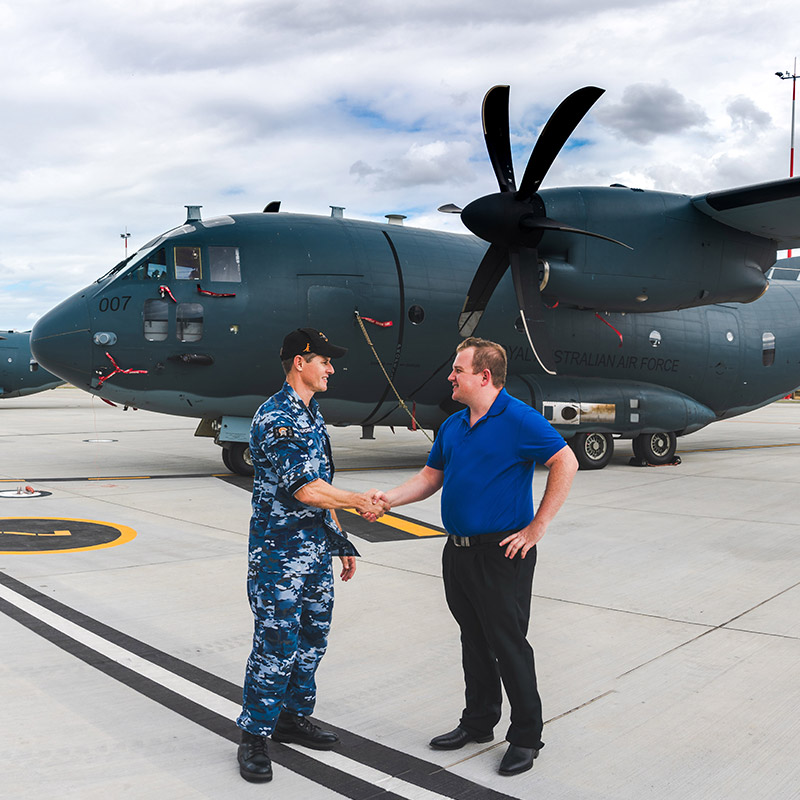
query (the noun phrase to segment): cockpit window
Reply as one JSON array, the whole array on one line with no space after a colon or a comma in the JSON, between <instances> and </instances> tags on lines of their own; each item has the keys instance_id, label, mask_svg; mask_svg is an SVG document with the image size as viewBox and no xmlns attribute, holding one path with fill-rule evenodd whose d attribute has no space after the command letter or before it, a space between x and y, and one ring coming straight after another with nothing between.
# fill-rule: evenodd
<instances>
[{"instance_id":1,"label":"cockpit window","mask_svg":"<svg viewBox=\"0 0 800 800\"><path fill-rule=\"evenodd\" d=\"M160 248L149 257L123 276L123 280L166 280L166 252L165 248Z\"/></svg>"},{"instance_id":2,"label":"cockpit window","mask_svg":"<svg viewBox=\"0 0 800 800\"><path fill-rule=\"evenodd\" d=\"M175 246L175 278L179 280L202 280L201 252L199 247Z\"/></svg>"},{"instance_id":3,"label":"cockpit window","mask_svg":"<svg viewBox=\"0 0 800 800\"><path fill-rule=\"evenodd\" d=\"M209 279L213 282L241 282L239 250L238 247L209 246L208 250L209 260Z\"/></svg>"},{"instance_id":4,"label":"cockpit window","mask_svg":"<svg viewBox=\"0 0 800 800\"><path fill-rule=\"evenodd\" d=\"M97 279L96 283L99 283L105 279L111 276L116 274L126 267L131 260L135 257L136 253L135 253L130 256L117 264L110 270Z\"/></svg>"}]
</instances>

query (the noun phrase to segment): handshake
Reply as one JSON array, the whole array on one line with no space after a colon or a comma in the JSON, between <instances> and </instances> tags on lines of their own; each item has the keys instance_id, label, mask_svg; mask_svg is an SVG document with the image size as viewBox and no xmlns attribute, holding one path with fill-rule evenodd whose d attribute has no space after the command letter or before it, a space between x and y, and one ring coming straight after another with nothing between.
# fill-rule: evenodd
<instances>
[{"instance_id":1,"label":"handshake","mask_svg":"<svg viewBox=\"0 0 800 800\"><path fill-rule=\"evenodd\" d=\"M358 501L355 505L356 511L365 519L371 522L375 521L391 509L391 505L385 493L377 489L371 489L363 493L357 495Z\"/></svg>"}]
</instances>

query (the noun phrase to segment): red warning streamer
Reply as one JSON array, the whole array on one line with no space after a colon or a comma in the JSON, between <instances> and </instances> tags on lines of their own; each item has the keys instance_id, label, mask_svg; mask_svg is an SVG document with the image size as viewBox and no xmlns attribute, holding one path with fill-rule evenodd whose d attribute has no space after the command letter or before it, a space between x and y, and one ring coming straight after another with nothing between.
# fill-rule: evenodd
<instances>
[{"instance_id":1,"label":"red warning streamer","mask_svg":"<svg viewBox=\"0 0 800 800\"><path fill-rule=\"evenodd\" d=\"M202 289L198 283L197 288L198 293L203 295L217 297L234 297L237 295L234 293L218 293L207 290Z\"/></svg>"},{"instance_id":2,"label":"red warning streamer","mask_svg":"<svg viewBox=\"0 0 800 800\"><path fill-rule=\"evenodd\" d=\"M361 316L361 319L366 322L368 322L380 327L387 328L393 326L393 321L379 321L369 317Z\"/></svg>"},{"instance_id":3,"label":"red warning streamer","mask_svg":"<svg viewBox=\"0 0 800 800\"><path fill-rule=\"evenodd\" d=\"M157 290L160 292L162 299L168 295L177 305L177 301L170 290L168 286L164 285L160 285Z\"/></svg>"},{"instance_id":4,"label":"red warning streamer","mask_svg":"<svg viewBox=\"0 0 800 800\"><path fill-rule=\"evenodd\" d=\"M620 341L618 347L623 347L623 336L621 332L615 327L596 312L595 315L598 319L612 329L618 336Z\"/></svg>"},{"instance_id":5,"label":"red warning streamer","mask_svg":"<svg viewBox=\"0 0 800 800\"><path fill-rule=\"evenodd\" d=\"M110 353L106 352L105 354L110 360L114 366L114 370L106 375L98 378L98 388L102 387L103 383L118 373L127 374L147 374L148 370L123 369L119 367Z\"/></svg>"}]
</instances>

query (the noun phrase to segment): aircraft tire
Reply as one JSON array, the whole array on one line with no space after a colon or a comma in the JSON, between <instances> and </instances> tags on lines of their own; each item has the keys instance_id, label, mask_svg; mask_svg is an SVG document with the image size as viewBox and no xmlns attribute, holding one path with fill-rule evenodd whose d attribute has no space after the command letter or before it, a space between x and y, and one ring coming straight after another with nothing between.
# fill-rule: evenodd
<instances>
[{"instance_id":1,"label":"aircraft tire","mask_svg":"<svg viewBox=\"0 0 800 800\"><path fill-rule=\"evenodd\" d=\"M228 469L236 474L249 477L254 475L254 469L250 455L249 448L247 444L239 442L234 442L227 447L223 447L222 461Z\"/></svg>"},{"instance_id":2,"label":"aircraft tire","mask_svg":"<svg viewBox=\"0 0 800 800\"><path fill-rule=\"evenodd\" d=\"M633 438L632 443L633 452L636 459L644 461L650 464L661 465L670 463L674 461L677 442L677 438L674 432L660 432L649 434L641 434Z\"/></svg>"},{"instance_id":3,"label":"aircraft tire","mask_svg":"<svg viewBox=\"0 0 800 800\"><path fill-rule=\"evenodd\" d=\"M577 459L580 469L585 470L603 469L610 461L614 451L614 441L611 434L593 432L595 433L580 433L573 436L568 441Z\"/></svg>"}]
</instances>

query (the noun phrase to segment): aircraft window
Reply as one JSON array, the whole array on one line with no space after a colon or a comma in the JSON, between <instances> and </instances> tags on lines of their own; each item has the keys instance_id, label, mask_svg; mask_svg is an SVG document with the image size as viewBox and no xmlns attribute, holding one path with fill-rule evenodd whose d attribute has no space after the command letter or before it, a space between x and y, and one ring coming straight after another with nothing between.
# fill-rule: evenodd
<instances>
[{"instance_id":1,"label":"aircraft window","mask_svg":"<svg viewBox=\"0 0 800 800\"><path fill-rule=\"evenodd\" d=\"M764 332L762 335L762 362L764 366L771 366L775 360L775 335L770 332Z\"/></svg>"},{"instance_id":2,"label":"aircraft window","mask_svg":"<svg viewBox=\"0 0 800 800\"><path fill-rule=\"evenodd\" d=\"M168 305L166 301L158 299L149 299L145 301L143 318L144 320L144 336L147 341L162 341L167 338L168 326Z\"/></svg>"},{"instance_id":3,"label":"aircraft window","mask_svg":"<svg viewBox=\"0 0 800 800\"><path fill-rule=\"evenodd\" d=\"M408 317L412 324L417 325L421 323L424 319L425 315L424 309L418 305L412 305L408 311Z\"/></svg>"},{"instance_id":4,"label":"aircraft window","mask_svg":"<svg viewBox=\"0 0 800 800\"><path fill-rule=\"evenodd\" d=\"M175 246L175 278L181 280L200 280L202 276L200 247Z\"/></svg>"},{"instance_id":5,"label":"aircraft window","mask_svg":"<svg viewBox=\"0 0 800 800\"><path fill-rule=\"evenodd\" d=\"M661 345L662 337L659 331L655 330L650 332L649 341L652 347L656 348Z\"/></svg>"},{"instance_id":6,"label":"aircraft window","mask_svg":"<svg viewBox=\"0 0 800 800\"><path fill-rule=\"evenodd\" d=\"M769 279L780 280L790 280L795 281L800 280L800 269L785 267L773 267L768 271L767 276Z\"/></svg>"},{"instance_id":7,"label":"aircraft window","mask_svg":"<svg viewBox=\"0 0 800 800\"><path fill-rule=\"evenodd\" d=\"M117 264L110 270L99 278L97 279L96 283L98 283L106 278L116 274L122 270L134 257L137 254L135 253Z\"/></svg>"},{"instance_id":8,"label":"aircraft window","mask_svg":"<svg viewBox=\"0 0 800 800\"><path fill-rule=\"evenodd\" d=\"M125 280L166 280L166 253L165 248L161 248L122 277Z\"/></svg>"},{"instance_id":9,"label":"aircraft window","mask_svg":"<svg viewBox=\"0 0 800 800\"><path fill-rule=\"evenodd\" d=\"M198 341L202 338L203 326L203 306L198 303L180 303L177 307L177 338L183 342L193 342Z\"/></svg>"},{"instance_id":10,"label":"aircraft window","mask_svg":"<svg viewBox=\"0 0 800 800\"><path fill-rule=\"evenodd\" d=\"M238 247L209 246L209 279L213 282L241 282L239 250Z\"/></svg>"}]
</instances>

